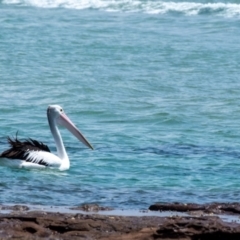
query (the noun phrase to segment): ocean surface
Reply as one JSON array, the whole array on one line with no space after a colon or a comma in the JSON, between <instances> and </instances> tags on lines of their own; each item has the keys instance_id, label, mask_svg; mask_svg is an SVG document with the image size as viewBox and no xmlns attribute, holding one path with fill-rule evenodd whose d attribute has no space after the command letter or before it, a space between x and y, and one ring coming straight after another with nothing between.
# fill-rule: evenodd
<instances>
[{"instance_id":1,"label":"ocean surface","mask_svg":"<svg viewBox=\"0 0 240 240\"><path fill-rule=\"evenodd\" d=\"M46 110L49 104L58 104L62 106L69 117L88 139L94 147L94 151L87 149L65 129L60 129L71 163L71 167L68 171L46 170L29 170L0 166L0 204L31 204L49 206L73 206L89 203L94 203L119 209L145 209L155 202L192 202L197 203L222 202L234 202L240 200L240 16L240 1L194 0L187 1L147 0L0 0L0 152L8 147L6 136L14 137L17 131L20 139L31 137L48 144L53 153L56 149L48 125Z\"/></svg>"}]
</instances>

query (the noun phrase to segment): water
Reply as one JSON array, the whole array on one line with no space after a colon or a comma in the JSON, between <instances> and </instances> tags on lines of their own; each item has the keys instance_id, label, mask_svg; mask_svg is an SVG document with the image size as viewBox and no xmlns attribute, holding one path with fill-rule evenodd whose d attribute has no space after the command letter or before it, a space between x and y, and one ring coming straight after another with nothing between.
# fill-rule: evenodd
<instances>
[{"instance_id":1,"label":"water","mask_svg":"<svg viewBox=\"0 0 240 240\"><path fill-rule=\"evenodd\" d=\"M73 206L85 203L95 203L120 209L145 209L155 202L190 202L203 203L216 201L227 202L238 201L240 196L240 130L238 126L240 117L239 77L240 41L240 1L178 1L140 0L136 1L124 0L87 0L83 1L75 0L0 0L0 104L1 108L0 121L0 151L6 150L6 135L14 136L17 131L20 138L35 138L48 144L52 151L56 151L46 118L46 109L49 104L59 104L64 107L66 113L94 146L94 151L87 149L65 130L61 131L71 162L71 168L64 172L49 170L29 170L0 167L0 204L32 204L48 206Z\"/></svg>"}]
</instances>

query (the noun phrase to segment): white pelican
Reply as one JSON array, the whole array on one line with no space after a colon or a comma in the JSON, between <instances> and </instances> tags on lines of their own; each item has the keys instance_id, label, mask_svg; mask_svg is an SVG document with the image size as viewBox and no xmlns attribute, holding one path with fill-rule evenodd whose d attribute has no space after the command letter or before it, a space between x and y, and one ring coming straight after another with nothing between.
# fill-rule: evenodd
<instances>
[{"instance_id":1,"label":"white pelican","mask_svg":"<svg viewBox=\"0 0 240 240\"><path fill-rule=\"evenodd\" d=\"M0 154L0 164L12 166L22 167L29 168L44 168L48 167L52 168L56 168L60 170L67 170L70 166L70 162L63 143L59 130L57 125L61 125L65 127L78 139L89 148L94 149L91 145L71 121L64 112L62 108L58 105L50 105L47 110L47 114L49 125L51 131L56 144L57 152L57 156L51 153L47 145L45 145L41 142L34 140L30 138L24 141L20 141L16 138L12 139L8 136L8 141L11 147Z\"/></svg>"}]
</instances>

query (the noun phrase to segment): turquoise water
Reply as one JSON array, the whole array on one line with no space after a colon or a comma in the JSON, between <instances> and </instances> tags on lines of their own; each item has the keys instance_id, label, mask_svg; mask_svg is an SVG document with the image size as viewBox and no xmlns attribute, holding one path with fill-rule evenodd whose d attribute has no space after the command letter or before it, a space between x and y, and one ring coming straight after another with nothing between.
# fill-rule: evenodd
<instances>
[{"instance_id":1,"label":"turquoise water","mask_svg":"<svg viewBox=\"0 0 240 240\"><path fill-rule=\"evenodd\" d=\"M193 2L146 0L133 1L127 0L114 0L110 1L98 0L54 0L50 1L2 0L0 4L0 104L1 108L0 121L0 151L6 150L6 135L14 136L17 131L20 138L30 137L42 141L50 146L51 150L55 152L55 145L49 130L46 114L48 104L59 104L94 146L94 151L87 149L65 130L60 129L71 161L71 168L64 172L49 170L29 170L0 167L0 203L70 206L86 203L95 203L120 209L143 209L156 202L190 202L203 203L217 201L231 202L240 200L240 130L239 126L240 112L240 79L239 75L240 63L240 4L236 1L198 1Z\"/></svg>"}]
</instances>

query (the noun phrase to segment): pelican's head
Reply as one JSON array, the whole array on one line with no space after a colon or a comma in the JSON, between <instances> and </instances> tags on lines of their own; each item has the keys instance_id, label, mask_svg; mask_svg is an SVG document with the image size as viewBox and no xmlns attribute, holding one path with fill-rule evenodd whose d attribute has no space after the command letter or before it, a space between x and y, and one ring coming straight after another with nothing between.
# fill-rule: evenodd
<instances>
[{"instance_id":1,"label":"pelican's head","mask_svg":"<svg viewBox=\"0 0 240 240\"><path fill-rule=\"evenodd\" d=\"M83 135L72 122L67 116L64 112L62 107L58 105L49 105L48 109L47 110L47 114L50 127L52 123L53 124L57 124L65 127L79 140L88 147L92 149L94 148L92 146L88 141Z\"/></svg>"},{"instance_id":2,"label":"pelican's head","mask_svg":"<svg viewBox=\"0 0 240 240\"><path fill-rule=\"evenodd\" d=\"M58 105L49 105L47 111L47 116L53 119L56 119L64 112L62 107Z\"/></svg>"}]
</instances>

